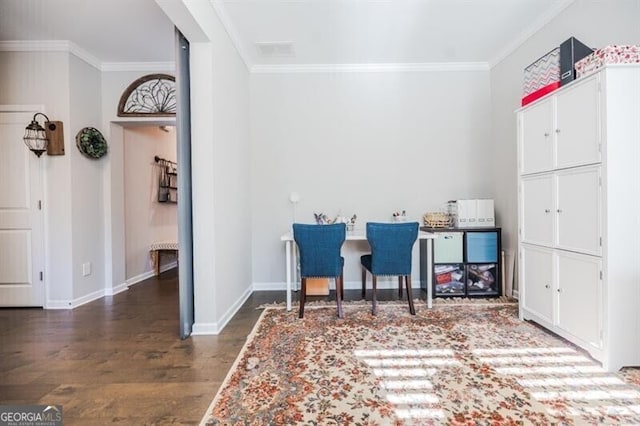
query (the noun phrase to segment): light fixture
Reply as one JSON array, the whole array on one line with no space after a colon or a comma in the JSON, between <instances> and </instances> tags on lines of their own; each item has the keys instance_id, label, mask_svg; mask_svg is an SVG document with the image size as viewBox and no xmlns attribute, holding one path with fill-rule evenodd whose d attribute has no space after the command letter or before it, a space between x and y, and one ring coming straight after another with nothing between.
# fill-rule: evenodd
<instances>
[{"instance_id":1,"label":"light fixture","mask_svg":"<svg viewBox=\"0 0 640 426\"><path fill-rule=\"evenodd\" d=\"M36 113L31 122L26 128L23 140L27 147L39 157L41 156L43 152L47 150L47 146L49 141L45 129L37 121L37 116L42 115L45 119L45 125L49 131L56 131L56 124L49 122L49 118L43 113Z\"/></svg>"}]
</instances>

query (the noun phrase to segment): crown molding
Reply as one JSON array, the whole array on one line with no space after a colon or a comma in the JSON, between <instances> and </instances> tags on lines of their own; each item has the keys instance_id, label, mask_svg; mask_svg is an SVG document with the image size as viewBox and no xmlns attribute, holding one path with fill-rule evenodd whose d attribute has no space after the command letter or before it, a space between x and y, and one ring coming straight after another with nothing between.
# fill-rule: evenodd
<instances>
[{"instance_id":1,"label":"crown molding","mask_svg":"<svg viewBox=\"0 0 640 426\"><path fill-rule=\"evenodd\" d=\"M210 2L222 24L237 52L241 58L245 65L247 70L251 72L252 66L250 57L241 42L238 33L229 16L222 2L223 1L210 0Z\"/></svg>"},{"instance_id":2,"label":"crown molding","mask_svg":"<svg viewBox=\"0 0 640 426\"><path fill-rule=\"evenodd\" d=\"M65 52L70 53L100 71L146 71L150 72L167 71L175 71L175 62L102 62L84 49L72 42L67 40L16 40L14 41L0 41L0 51L19 52Z\"/></svg>"},{"instance_id":3,"label":"crown molding","mask_svg":"<svg viewBox=\"0 0 640 426\"><path fill-rule=\"evenodd\" d=\"M490 68L493 68L509 56L519 47L530 38L561 13L562 11L575 2L575 0L562 0L550 9L540 18L522 32L497 55L493 59L489 61Z\"/></svg>"},{"instance_id":4,"label":"crown molding","mask_svg":"<svg viewBox=\"0 0 640 426\"><path fill-rule=\"evenodd\" d=\"M65 40L16 40L14 41L0 41L0 51L23 52L66 52L71 53L95 68L101 70L101 63L97 58L71 41Z\"/></svg>"},{"instance_id":5,"label":"crown molding","mask_svg":"<svg viewBox=\"0 0 640 426\"><path fill-rule=\"evenodd\" d=\"M464 63L392 63L370 64L311 64L289 65L254 65L251 69L251 73L259 74L282 73L337 73L360 72L431 72L454 71L489 71L489 63L481 62L466 62Z\"/></svg>"},{"instance_id":6,"label":"crown molding","mask_svg":"<svg viewBox=\"0 0 640 426\"><path fill-rule=\"evenodd\" d=\"M170 62L103 62L100 69L105 72L141 71L156 72L175 72L175 62L168 61Z\"/></svg>"}]
</instances>

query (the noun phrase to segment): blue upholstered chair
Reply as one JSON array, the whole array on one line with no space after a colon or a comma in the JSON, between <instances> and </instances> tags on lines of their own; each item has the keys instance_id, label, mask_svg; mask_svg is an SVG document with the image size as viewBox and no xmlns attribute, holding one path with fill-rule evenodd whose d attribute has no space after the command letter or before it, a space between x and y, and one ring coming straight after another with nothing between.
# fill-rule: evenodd
<instances>
[{"instance_id":1,"label":"blue upholstered chair","mask_svg":"<svg viewBox=\"0 0 640 426\"><path fill-rule=\"evenodd\" d=\"M373 287L372 313L376 316L377 306L376 293L378 276L398 276L400 298L402 295L402 281L404 277L409 304L410 313L415 316L411 287L412 248L417 239L419 222L409 222L407 223L366 223L366 234L372 253L361 256L362 272L362 293L364 298L366 287L366 273L367 269L372 275Z\"/></svg>"},{"instance_id":2,"label":"blue upholstered chair","mask_svg":"<svg viewBox=\"0 0 640 426\"><path fill-rule=\"evenodd\" d=\"M338 317L343 318L342 302L343 296L343 270L344 260L339 253L346 237L346 227L344 223L328 225L315 225L293 224L293 237L299 249L300 257L300 267L301 283L299 317L303 319L306 294L306 278L334 278L336 283L336 294Z\"/></svg>"}]
</instances>

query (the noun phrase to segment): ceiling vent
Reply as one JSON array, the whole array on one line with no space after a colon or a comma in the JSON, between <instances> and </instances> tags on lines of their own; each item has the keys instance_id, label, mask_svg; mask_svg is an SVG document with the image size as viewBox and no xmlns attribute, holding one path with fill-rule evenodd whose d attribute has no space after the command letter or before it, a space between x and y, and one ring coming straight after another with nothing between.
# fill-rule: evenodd
<instances>
[{"instance_id":1,"label":"ceiling vent","mask_svg":"<svg viewBox=\"0 0 640 426\"><path fill-rule=\"evenodd\" d=\"M260 55L264 57L290 57L295 55L292 42L256 42L255 45Z\"/></svg>"}]
</instances>

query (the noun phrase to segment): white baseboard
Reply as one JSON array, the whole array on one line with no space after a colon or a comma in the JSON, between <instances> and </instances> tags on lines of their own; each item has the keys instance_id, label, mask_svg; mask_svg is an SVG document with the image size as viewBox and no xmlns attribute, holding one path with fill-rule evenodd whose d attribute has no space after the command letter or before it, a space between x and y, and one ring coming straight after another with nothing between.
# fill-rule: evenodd
<instances>
[{"instance_id":1,"label":"white baseboard","mask_svg":"<svg viewBox=\"0 0 640 426\"><path fill-rule=\"evenodd\" d=\"M101 298L105 297L105 290L101 289L93 292L81 297L71 300L47 300L45 307L47 309L73 309L80 306Z\"/></svg>"},{"instance_id":2,"label":"white baseboard","mask_svg":"<svg viewBox=\"0 0 640 426\"><path fill-rule=\"evenodd\" d=\"M118 285L114 287L105 289L105 296L112 296L122 292L127 291L129 287L127 283L126 282Z\"/></svg>"},{"instance_id":3,"label":"white baseboard","mask_svg":"<svg viewBox=\"0 0 640 426\"><path fill-rule=\"evenodd\" d=\"M286 291L286 282L258 282L253 284L253 291ZM378 289L398 289L398 283L397 278L391 278L389 279L379 279L377 285ZM344 286L345 290L360 290L362 285L360 281L345 281ZM420 281L412 278L412 289L420 289ZM335 289L335 285L334 281L330 279L329 283L330 289ZM371 281L369 276L367 283L367 289L371 289ZM296 289L300 284L298 283L293 283L291 288Z\"/></svg>"},{"instance_id":4,"label":"white baseboard","mask_svg":"<svg viewBox=\"0 0 640 426\"><path fill-rule=\"evenodd\" d=\"M218 335L237 312L253 292L252 287L248 287L241 296L222 316L218 322L212 323L194 323L192 329L191 335Z\"/></svg>"},{"instance_id":5,"label":"white baseboard","mask_svg":"<svg viewBox=\"0 0 640 426\"><path fill-rule=\"evenodd\" d=\"M131 286L153 277L156 276L155 269L152 269L136 276L130 278L126 280L126 285ZM174 261L160 267L160 271L161 273L177 267L177 261Z\"/></svg>"},{"instance_id":6,"label":"white baseboard","mask_svg":"<svg viewBox=\"0 0 640 426\"><path fill-rule=\"evenodd\" d=\"M516 299L519 299L519 294L518 289L513 289L512 292L512 297Z\"/></svg>"}]
</instances>

